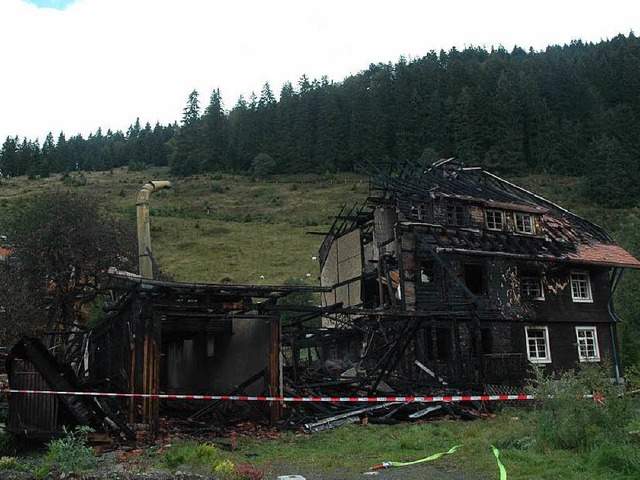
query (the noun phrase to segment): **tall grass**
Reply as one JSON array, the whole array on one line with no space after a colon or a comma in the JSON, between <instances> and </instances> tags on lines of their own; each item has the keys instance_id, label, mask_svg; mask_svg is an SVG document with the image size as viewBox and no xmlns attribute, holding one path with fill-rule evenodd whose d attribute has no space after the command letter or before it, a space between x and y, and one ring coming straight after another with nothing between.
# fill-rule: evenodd
<instances>
[{"instance_id":1,"label":"tall grass","mask_svg":"<svg viewBox=\"0 0 640 480\"><path fill-rule=\"evenodd\" d=\"M592 465L597 468L634 476L628 478L640 478L640 454L638 436L630 433L632 426L636 424L640 418L640 410L637 400L625 393L622 387L615 384L607 373L611 371L610 365L603 363L584 364L575 371L566 372L560 376L545 377L537 374L535 391L541 400L537 403L534 417L536 422L535 434L537 442L536 448L543 453L552 450L571 450L586 455Z\"/></svg>"},{"instance_id":2,"label":"tall grass","mask_svg":"<svg viewBox=\"0 0 640 480\"><path fill-rule=\"evenodd\" d=\"M47 451L44 458L44 463L36 472L36 477L41 478L49 476L53 473L61 475L61 478L71 475L76 475L86 473L95 467L96 455L86 439L86 434L92 431L89 427L78 427L77 429L69 431L65 430L66 433L64 437L50 441L47 445Z\"/></svg>"}]
</instances>

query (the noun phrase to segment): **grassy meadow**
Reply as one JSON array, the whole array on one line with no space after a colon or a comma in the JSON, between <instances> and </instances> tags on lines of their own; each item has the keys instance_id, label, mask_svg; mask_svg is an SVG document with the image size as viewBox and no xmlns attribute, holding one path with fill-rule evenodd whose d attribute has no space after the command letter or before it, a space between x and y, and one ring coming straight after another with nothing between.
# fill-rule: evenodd
<instances>
[{"instance_id":1,"label":"grassy meadow","mask_svg":"<svg viewBox=\"0 0 640 480\"><path fill-rule=\"evenodd\" d=\"M45 179L29 180L25 177L0 180L0 216L17 199L59 188L72 188L96 195L103 200L106 209L123 216L135 227L135 203L138 190L148 180L172 180L172 189L159 192L151 196L150 207L153 252L161 269L178 281L218 283L225 277L236 283L261 284L280 284L289 279L302 280L310 285L318 284L318 264L311 258L316 256L323 237L306 232L326 232L343 204L363 203L368 193L368 178L352 174L333 176L303 175L271 178L267 181L251 181L247 177L222 174L206 174L194 177L172 178L166 169L130 172L125 169L69 175L65 180L58 174Z\"/></svg>"}]
</instances>

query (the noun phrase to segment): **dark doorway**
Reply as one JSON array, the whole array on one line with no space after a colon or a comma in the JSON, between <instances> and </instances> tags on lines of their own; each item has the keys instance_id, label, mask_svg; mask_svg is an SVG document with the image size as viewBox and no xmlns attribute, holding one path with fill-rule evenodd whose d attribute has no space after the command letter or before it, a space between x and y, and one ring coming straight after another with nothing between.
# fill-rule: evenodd
<instances>
[{"instance_id":1,"label":"dark doorway","mask_svg":"<svg viewBox=\"0 0 640 480\"><path fill-rule=\"evenodd\" d=\"M477 264L465 264L463 267L464 283L471 293L478 295L486 294L486 288L484 272L484 266Z\"/></svg>"}]
</instances>

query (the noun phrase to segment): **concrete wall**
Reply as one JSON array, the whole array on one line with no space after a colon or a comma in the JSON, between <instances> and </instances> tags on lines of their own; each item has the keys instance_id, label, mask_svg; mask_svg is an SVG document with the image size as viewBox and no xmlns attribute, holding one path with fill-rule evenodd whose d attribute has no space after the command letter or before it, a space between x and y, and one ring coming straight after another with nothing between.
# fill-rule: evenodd
<instances>
[{"instance_id":1,"label":"concrete wall","mask_svg":"<svg viewBox=\"0 0 640 480\"><path fill-rule=\"evenodd\" d=\"M331 305L342 301L344 307L358 305L362 302L361 295L361 282L360 278L363 272L361 234L360 230L356 229L334 240L321 273L321 286L331 286L345 282L349 282L335 288L332 292L323 294L323 305Z\"/></svg>"},{"instance_id":2,"label":"concrete wall","mask_svg":"<svg viewBox=\"0 0 640 480\"><path fill-rule=\"evenodd\" d=\"M233 319L233 335L217 335L212 338L205 334L188 338L163 338L163 353L166 357L162 363L165 371L166 385L161 386L168 391L201 392L212 394L222 394L241 383L268 365L269 345L269 323L263 320L243 320ZM259 380L246 392L256 394L262 390L263 383Z\"/></svg>"}]
</instances>

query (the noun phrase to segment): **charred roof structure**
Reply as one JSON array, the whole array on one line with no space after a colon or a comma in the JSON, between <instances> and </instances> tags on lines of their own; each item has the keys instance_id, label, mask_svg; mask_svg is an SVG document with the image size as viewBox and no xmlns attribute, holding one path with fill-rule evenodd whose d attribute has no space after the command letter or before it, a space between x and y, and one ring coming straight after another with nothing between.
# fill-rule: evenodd
<instances>
[{"instance_id":1,"label":"charred roof structure","mask_svg":"<svg viewBox=\"0 0 640 480\"><path fill-rule=\"evenodd\" d=\"M26 390L57 390L77 392L106 392L146 394L237 394L242 393L280 395L280 311L276 308L278 300L294 292L327 290L319 287L189 283L151 279L112 269L109 273L114 300L106 306L106 315L96 328L74 327L49 333L41 340L32 339L24 340L14 347L8 361L9 380L12 388ZM88 424L101 431L106 430L128 439L133 438L129 426L145 425L145 431L153 435L157 432L161 403L154 397L109 399L108 403L99 396L95 400L81 396L14 395L10 399L10 418L6 425L9 431L35 438L48 438L61 433L64 425ZM275 403L258 415L276 421L280 419L279 405Z\"/></svg>"},{"instance_id":2,"label":"charred roof structure","mask_svg":"<svg viewBox=\"0 0 640 480\"><path fill-rule=\"evenodd\" d=\"M341 210L320 249L321 283L332 291L322 296L324 306L339 305L331 317L325 316L324 326L356 331L357 352L345 345L341 349L355 353L352 364L361 383L372 394L383 384L403 393L429 388L445 388L488 390L521 385L532 363L553 371L569 370L581 362L598 362L607 359L613 364L612 377L622 381L616 338L616 321L611 297L624 268L640 268L640 262L618 245L604 229L537 195L476 166L469 168L449 158L426 167L410 162L384 167L365 165L371 176L370 196L364 206Z\"/></svg>"}]
</instances>

